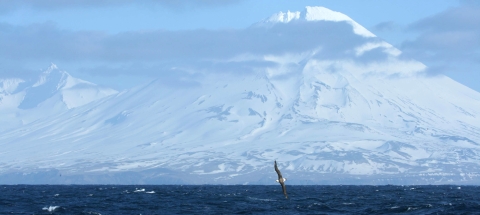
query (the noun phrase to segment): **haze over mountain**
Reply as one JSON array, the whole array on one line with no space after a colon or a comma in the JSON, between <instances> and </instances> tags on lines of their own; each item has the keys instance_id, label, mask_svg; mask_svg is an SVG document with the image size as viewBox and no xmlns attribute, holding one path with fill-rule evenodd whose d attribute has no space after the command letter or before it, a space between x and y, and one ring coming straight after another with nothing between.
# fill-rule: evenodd
<instances>
[{"instance_id":1,"label":"haze over mountain","mask_svg":"<svg viewBox=\"0 0 480 215\"><path fill-rule=\"evenodd\" d=\"M426 66L420 62L403 57L400 51L376 36L346 15L321 7L307 7L303 12L280 12L240 32L216 37L212 45L228 45L229 49L212 48L212 53L188 53L184 64L178 63L182 53L173 51L174 70L182 70L184 75L175 81L160 79L120 92L77 79L51 65L35 82L16 79L0 79L0 115L2 122L0 129L0 183L143 183L274 184L276 175L273 169L273 160L277 160L280 169L290 184L439 184L452 183L479 184L480 177L480 93L466 87L443 75L425 76ZM176 44L182 44L182 37Z\"/></svg>"}]
</instances>

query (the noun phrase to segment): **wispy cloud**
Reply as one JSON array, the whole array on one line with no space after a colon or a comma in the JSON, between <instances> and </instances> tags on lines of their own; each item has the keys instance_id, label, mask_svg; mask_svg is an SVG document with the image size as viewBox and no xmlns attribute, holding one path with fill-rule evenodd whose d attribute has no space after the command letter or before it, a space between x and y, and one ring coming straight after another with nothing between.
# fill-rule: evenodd
<instances>
[{"instance_id":1,"label":"wispy cloud","mask_svg":"<svg viewBox=\"0 0 480 215\"><path fill-rule=\"evenodd\" d=\"M383 22L376 24L378 25L373 26L373 30L380 31L390 31L394 30L398 28L397 24L394 23L396 22L390 21L385 21L387 22Z\"/></svg>"}]
</instances>

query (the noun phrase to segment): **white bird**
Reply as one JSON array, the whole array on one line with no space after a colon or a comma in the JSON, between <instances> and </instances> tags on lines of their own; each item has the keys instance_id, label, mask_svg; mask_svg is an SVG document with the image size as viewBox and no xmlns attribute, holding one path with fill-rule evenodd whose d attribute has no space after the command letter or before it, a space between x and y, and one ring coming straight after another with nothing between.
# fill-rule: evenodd
<instances>
[{"instance_id":1,"label":"white bird","mask_svg":"<svg viewBox=\"0 0 480 215\"><path fill-rule=\"evenodd\" d=\"M287 196L286 188L284 183L287 179L282 177L282 175L280 171L277 166L276 160L275 159L274 167L276 172L278 176L278 180L275 181L281 184L280 185L282 186L283 193L288 200L288 194Z\"/></svg>"}]
</instances>

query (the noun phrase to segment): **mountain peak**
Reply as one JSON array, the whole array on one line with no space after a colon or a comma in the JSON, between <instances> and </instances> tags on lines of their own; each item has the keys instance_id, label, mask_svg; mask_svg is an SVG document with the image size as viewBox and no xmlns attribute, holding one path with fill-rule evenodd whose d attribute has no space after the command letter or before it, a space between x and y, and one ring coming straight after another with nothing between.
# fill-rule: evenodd
<instances>
[{"instance_id":1,"label":"mountain peak","mask_svg":"<svg viewBox=\"0 0 480 215\"><path fill-rule=\"evenodd\" d=\"M41 74L39 79L38 80L32 87L37 87L41 85L45 84L48 82L55 82L57 83L64 82L64 80L69 79L67 78L71 76L65 71L62 71L58 69L58 68L55 64L51 63L51 65Z\"/></svg>"},{"instance_id":2,"label":"mountain peak","mask_svg":"<svg viewBox=\"0 0 480 215\"><path fill-rule=\"evenodd\" d=\"M57 65L53 63L51 63L50 67L46 70L51 70L58 69Z\"/></svg>"},{"instance_id":3,"label":"mountain peak","mask_svg":"<svg viewBox=\"0 0 480 215\"><path fill-rule=\"evenodd\" d=\"M24 91L24 97L22 101L18 106L19 109L29 109L37 107L42 103L52 98L61 100L65 104L68 109L80 106L103 97L116 93L115 90L97 86L97 85L87 81L73 77L68 72L59 69L56 65L52 63L39 77L35 83L29 87L26 87Z\"/></svg>"},{"instance_id":4,"label":"mountain peak","mask_svg":"<svg viewBox=\"0 0 480 215\"><path fill-rule=\"evenodd\" d=\"M280 23L288 23L294 20L305 21L323 21L342 22L346 22L352 26L355 34L365 37L376 37L375 35L362 26L346 15L342 13L335 11L329 9L324 7L318 6L307 6L303 12L296 11L292 12L290 11L284 12L280 11L280 12L274 14L260 23L273 23L271 24Z\"/></svg>"},{"instance_id":5,"label":"mountain peak","mask_svg":"<svg viewBox=\"0 0 480 215\"><path fill-rule=\"evenodd\" d=\"M337 21L335 22L344 21L355 21L343 13L342 13L328 9L328 8L317 6L306 6L305 11L303 12L305 20L310 21Z\"/></svg>"}]
</instances>

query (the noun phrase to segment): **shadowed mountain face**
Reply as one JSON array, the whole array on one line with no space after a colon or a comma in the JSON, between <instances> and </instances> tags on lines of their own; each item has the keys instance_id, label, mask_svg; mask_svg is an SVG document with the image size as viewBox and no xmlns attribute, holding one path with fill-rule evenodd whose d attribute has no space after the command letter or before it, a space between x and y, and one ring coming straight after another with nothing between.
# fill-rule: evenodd
<instances>
[{"instance_id":1,"label":"shadowed mountain face","mask_svg":"<svg viewBox=\"0 0 480 215\"><path fill-rule=\"evenodd\" d=\"M25 89L25 95L22 101L18 106L19 109L30 109L36 107L41 103L55 95L61 86L59 84L65 81L67 74L63 72L58 71L51 71L55 68L52 68L48 70L41 76L39 81L32 86Z\"/></svg>"},{"instance_id":2,"label":"shadowed mountain face","mask_svg":"<svg viewBox=\"0 0 480 215\"><path fill-rule=\"evenodd\" d=\"M77 80L74 85L67 81L74 78L63 73L48 73L47 78L16 93L8 93L5 80L2 97L17 101L18 106L11 105L0 112L13 121L34 115L43 115L21 125L11 126L0 135L0 145L3 151L0 161L0 183L18 183L22 180L31 183L206 183L242 184L247 183L274 184L276 175L273 169L273 160L277 160L284 177L292 184L401 184L480 183L480 94L444 76L428 77L422 75L426 67L420 62L402 59L400 51L366 32L351 20L334 13L334 18L310 15L303 19L301 15L286 22L266 22L253 26L244 32L256 32L248 36L253 38L271 35L273 42L266 44L278 44L280 35L290 35L286 43L302 40L300 46L312 41L311 49L289 49L265 55L252 54L242 49L237 58L216 60L221 66L208 73L210 66L198 70L192 78L172 83L160 79L111 96L115 92L99 89L90 83ZM318 33L318 37L303 37L302 32L309 28ZM83 94L97 90L89 100L81 100ZM56 107L63 103L63 108L50 109L47 115L43 114L47 107ZM23 99L12 98L22 92ZM239 65L249 71L239 72ZM31 182L33 175L38 181Z\"/></svg>"}]
</instances>

